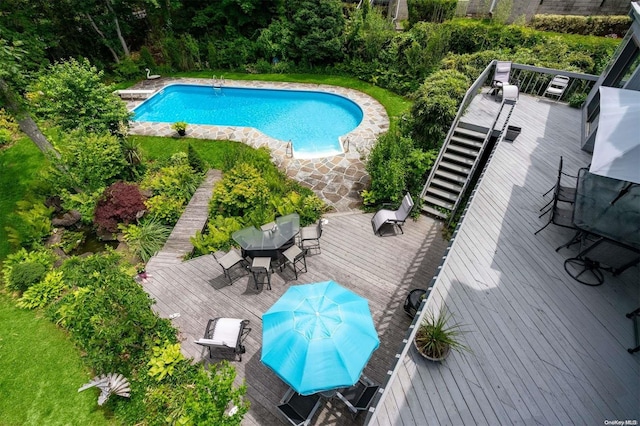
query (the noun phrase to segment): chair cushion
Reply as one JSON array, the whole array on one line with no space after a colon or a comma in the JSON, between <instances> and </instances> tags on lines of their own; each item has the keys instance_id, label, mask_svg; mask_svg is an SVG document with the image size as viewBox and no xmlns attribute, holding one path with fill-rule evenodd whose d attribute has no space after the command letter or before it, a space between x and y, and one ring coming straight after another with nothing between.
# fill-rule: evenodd
<instances>
[{"instance_id":1,"label":"chair cushion","mask_svg":"<svg viewBox=\"0 0 640 426\"><path fill-rule=\"evenodd\" d=\"M221 341L222 340L209 339L201 338L194 342L206 346L211 345L218 346L222 346L235 347L235 345L233 341L229 342Z\"/></svg>"},{"instance_id":2,"label":"chair cushion","mask_svg":"<svg viewBox=\"0 0 640 426\"><path fill-rule=\"evenodd\" d=\"M241 256L235 251L232 250L219 259L219 263L224 269L228 269L235 265L243 260Z\"/></svg>"},{"instance_id":3,"label":"chair cushion","mask_svg":"<svg viewBox=\"0 0 640 426\"><path fill-rule=\"evenodd\" d=\"M497 65L496 69L498 73L503 73L510 72L511 66L504 64L500 64L502 65Z\"/></svg>"},{"instance_id":4,"label":"chair cushion","mask_svg":"<svg viewBox=\"0 0 640 426\"><path fill-rule=\"evenodd\" d=\"M215 324L211 340L222 342L227 346L235 347L237 343L242 325L243 320L232 318L220 318Z\"/></svg>"}]
</instances>

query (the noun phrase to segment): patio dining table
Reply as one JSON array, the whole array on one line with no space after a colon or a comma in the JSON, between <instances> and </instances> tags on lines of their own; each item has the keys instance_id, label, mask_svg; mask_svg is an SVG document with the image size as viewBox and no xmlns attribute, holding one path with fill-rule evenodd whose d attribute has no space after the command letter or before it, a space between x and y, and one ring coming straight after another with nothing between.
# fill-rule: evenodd
<instances>
[{"instance_id":1,"label":"patio dining table","mask_svg":"<svg viewBox=\"0 0 640 426\"><path fill-rule=\"evenodd\" d=\"M602 264L607 265L609 270L616 276L640 261L640 185L631 185L627 182L590 173L585 169L581 169L578 175L573 220L574 225L579 232L572 241L581 243L580 251L577 256L565 261L565 267L572 276L581 282L580 278L575 276L586 270L594 271L598 278L592 285L602 284L603 278L599 270L603 269ZM573 268L567 268L567 263L573 264Z\"/></svg>"},{"instance_id":2,"label":"patio dining table","mask_svg":"<svg viewBox=\"0 0 640 426\"><path fill-rule=\"evenodd\" d=\"M270 257L273 259L277 259L283 251L292 246L295 242L295 237L298 233L300 229L300 219L298 214L294 213L276 218L275 223L272 227L262 230L254 227L250 227L237 231L232 234L232 238L240 245L243 257Z\"/></svg>"}]
</instances>

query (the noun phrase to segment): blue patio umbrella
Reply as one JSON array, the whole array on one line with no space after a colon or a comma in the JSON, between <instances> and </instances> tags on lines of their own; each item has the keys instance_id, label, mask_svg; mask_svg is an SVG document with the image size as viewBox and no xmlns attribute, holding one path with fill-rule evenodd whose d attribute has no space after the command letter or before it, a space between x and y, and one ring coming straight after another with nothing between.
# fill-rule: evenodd
<instances>
[{"instance_id":1,"label":"blue patio umbrella","mask_svg":"<svg viewBox=\"0 0 640 426\"><path fill-rule=\"evenodd\" d=\"M292 286L285 293L263 316L263 335L262 362L269 367L285 382L301 395L306 395L353 385L358 379L373 352L379 345L379 339L373 323L367 300L333 281Z\"/></svg>"}]
</instances>

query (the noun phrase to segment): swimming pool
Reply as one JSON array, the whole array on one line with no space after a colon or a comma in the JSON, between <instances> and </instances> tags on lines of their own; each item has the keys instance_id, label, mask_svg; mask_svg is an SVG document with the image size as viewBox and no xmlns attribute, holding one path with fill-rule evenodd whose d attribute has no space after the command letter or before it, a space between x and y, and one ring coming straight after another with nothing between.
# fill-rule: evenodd
<instances>
[{"instance_id":1,"label":"swimming pool","mask_svg":"<svg viewBox=\"0 0 640 426\"><path fill-rule=\"evenodd\" d=\"M209 86L177 84L167 87L134 109L134 121L172 123L178 121L184 121L191 124L252 127L273 138L284 141L292 140L295 156L301 158L321 157L343 153L339 138L356 128L362 120L363 112L357 104L344 97L324 92L231 87L215 88Z\"/></svg>"}]
</instances>

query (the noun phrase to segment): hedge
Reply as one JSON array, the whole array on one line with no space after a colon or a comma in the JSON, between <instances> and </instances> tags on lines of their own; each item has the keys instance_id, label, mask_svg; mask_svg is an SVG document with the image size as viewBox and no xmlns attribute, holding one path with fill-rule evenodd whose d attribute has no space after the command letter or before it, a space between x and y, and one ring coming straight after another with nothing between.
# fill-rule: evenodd
<instances>
[{"instance_id":1,"label":"hedge","mask_svg":"<svg viewBox=\"0 0 640 426\"><path fill-rule=\"evenodd\" d=\"M532 28L543 31L584 35L605 36L614 38L619 37L623 37L629 28L631 23L630 17L626 16L587 16L565 15L535 15L529 24Z\"/></svg>"}]
</instances>

